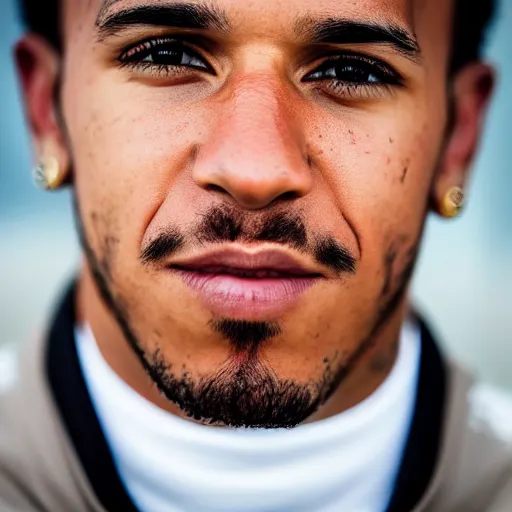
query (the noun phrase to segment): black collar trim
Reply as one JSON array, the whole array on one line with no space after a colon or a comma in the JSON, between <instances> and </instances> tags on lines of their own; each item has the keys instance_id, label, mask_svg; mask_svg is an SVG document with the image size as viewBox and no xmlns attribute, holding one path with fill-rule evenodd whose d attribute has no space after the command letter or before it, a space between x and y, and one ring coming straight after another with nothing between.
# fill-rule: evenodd
<instances>
[{"instance_id":1,"label":"black collar trim","mask_svg":"<svg viewBox=\"0 0 512 512\"><path fill-rule=\"evenodd\" d=\"M74 336L75 322L75 288L73 284L66 293L59 307L49 334L47 349L46 366L51 389L66 428L94 493L102 506L109 512L139 512L130 499L116 469L113 458L90 399L79 362Z\"/></svg>"},{"instance_id":2,"label":"black collar trim","mask_svg":"<svg viewBox=\"0 0 512 512\"><path fill-rule=\"evenodd\" d=\"M445 417L445 407L447 388L448 372L440 352L426 324L419 320L421 330L422 350L415 408L409 435L399 471L395 484L395 489L388 507L387 512L410 512L417 506L428 489L434 475L439 458Z\"/></svg>"},{"instance_id":3,"label":"black collar trim","mask_svg":"<svg viewBox=\"0 0 512 512\"><path fill-rule=\"evenodd\" d=\"M80 366L74 338L75 320L75 285L69 288L59 306L49 333L46 358L46 367L51 390L64 423L86 475L99 502L109 512L138 512L121 480L114 463L113 458L90 399ZM439 455L445 411L445 400L447 385L447 371L441 355L426 325L421 323L422 351L415 409L409 436L391 500L386 512L410 512L418 504L428 488L434 474Z\"/></svg>"}]
</instances>

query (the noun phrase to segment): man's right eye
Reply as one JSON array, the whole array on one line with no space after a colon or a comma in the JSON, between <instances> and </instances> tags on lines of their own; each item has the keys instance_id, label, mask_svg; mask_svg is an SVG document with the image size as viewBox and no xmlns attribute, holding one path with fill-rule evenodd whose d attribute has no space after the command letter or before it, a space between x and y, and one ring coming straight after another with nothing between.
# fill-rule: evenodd
<instances>
[{"instance_id":1,"label":"man's right eye","mask_svg":"<svg viewBox=\"0 0 512 512\"><path fill-rule=\"evenodd\" d=\"M175 74L183 74L184 68L194 69L214 74L213 70L206 60L201 56L199 52L182 42L171 38L159 38L157 39L151 39L140 43L124 51L118 59L122 66L141 69L146 73L151 73L151 69L156 70L159 76L166 73L170 75Z\"/></svg>"}]
</instances>

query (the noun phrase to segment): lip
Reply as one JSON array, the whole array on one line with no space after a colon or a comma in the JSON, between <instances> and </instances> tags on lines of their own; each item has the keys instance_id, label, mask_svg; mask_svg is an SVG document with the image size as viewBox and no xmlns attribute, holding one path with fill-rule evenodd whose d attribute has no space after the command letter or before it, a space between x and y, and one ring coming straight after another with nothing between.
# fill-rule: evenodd
<instances>
[{"instance_id":1,"label":"lip","mask_svg":"<svg viewBox=\"0 0 512 512\"><path fill-rule=\"evenodd\" d=\"M205 307L215 315L227 318L247 320L265 320L276 319L288 310L296 306L304 293L324 277L318 268L306 265L286 252L273 249L250 251L231 248L227 250L213 252L186 260L173 262L168 268L179 276L182 280L198 297Z\"/></svg>"}]
</instances>

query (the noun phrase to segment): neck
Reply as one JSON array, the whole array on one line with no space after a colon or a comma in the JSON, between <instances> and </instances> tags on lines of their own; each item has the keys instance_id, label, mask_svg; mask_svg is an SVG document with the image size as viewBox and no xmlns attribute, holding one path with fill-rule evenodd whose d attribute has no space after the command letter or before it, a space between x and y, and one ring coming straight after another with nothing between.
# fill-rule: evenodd
<instances>
[{"instance_id":1,"label":"neck","mask_svg":"<svg viewBox=\"0 0 512 512\"><path fill-rule=\"evenodd\" d=\"M173 403L164 398L143 368L138 357L125 339L123 333L99 294L92 276L85 266L78 284L77 295L77 322L89 324L94 334L101 354L110 367L136 392L165 411L185 419L183 412ZM375 392L387 378L396 360L400 332L406 312L406 302L405 297L371 342L366 352L356 360L343 380L326 404L307 420L308 423L334 416L356 405Z\"/></svg>"}]
</instances>

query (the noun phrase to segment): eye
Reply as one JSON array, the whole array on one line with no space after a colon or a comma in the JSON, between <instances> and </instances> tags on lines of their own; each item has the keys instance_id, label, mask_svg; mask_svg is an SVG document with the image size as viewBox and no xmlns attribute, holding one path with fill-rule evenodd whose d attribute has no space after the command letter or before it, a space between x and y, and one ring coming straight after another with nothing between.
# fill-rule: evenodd
<instances>
[{"instance_id":1,"label":"eye","mask_svg":"<svg viewBox=\"0 0 512 512\"><path fill-rule=\"evenodd\" d=\"M358 64L341 62L337 62L333 63L329 63L321 69L319 69L308 76L307 80L312 80L333 79L353 83L380 83L381 81L377 73L373 72L374 71L367 66Z\"/></svg>"},{"instance_id":2,"label":"eye","mask_svg":"<svg viewBox=\"0 0 512 512\"><path fill-rule=\"evenodd\" d=\"M312 72L303 78L303 82L321 82L323 86L336 93L344 92L349 93L352 97L357 96L362 97L381 93L393 86L401 85L402 81L400 75L387 64L358 54L348 54L326 60Z\"/></svg>"},{"instance_id":3,"label":"eye","mask_svg":"<svg viewBox=\"0 0 512 512\"><path fill-rule=\"evenodd\" d=\"M153 39L142 42L124 51L119 58L120 63L124 66L137 67L147 70L154 68L161 72L166 70L170 72L175 71L179 68L191 68L211 73L215 73L206 60L196 51L182 42L174 39L166 38L160 38L158 39Z\"/></svg>"}]
</instances>

